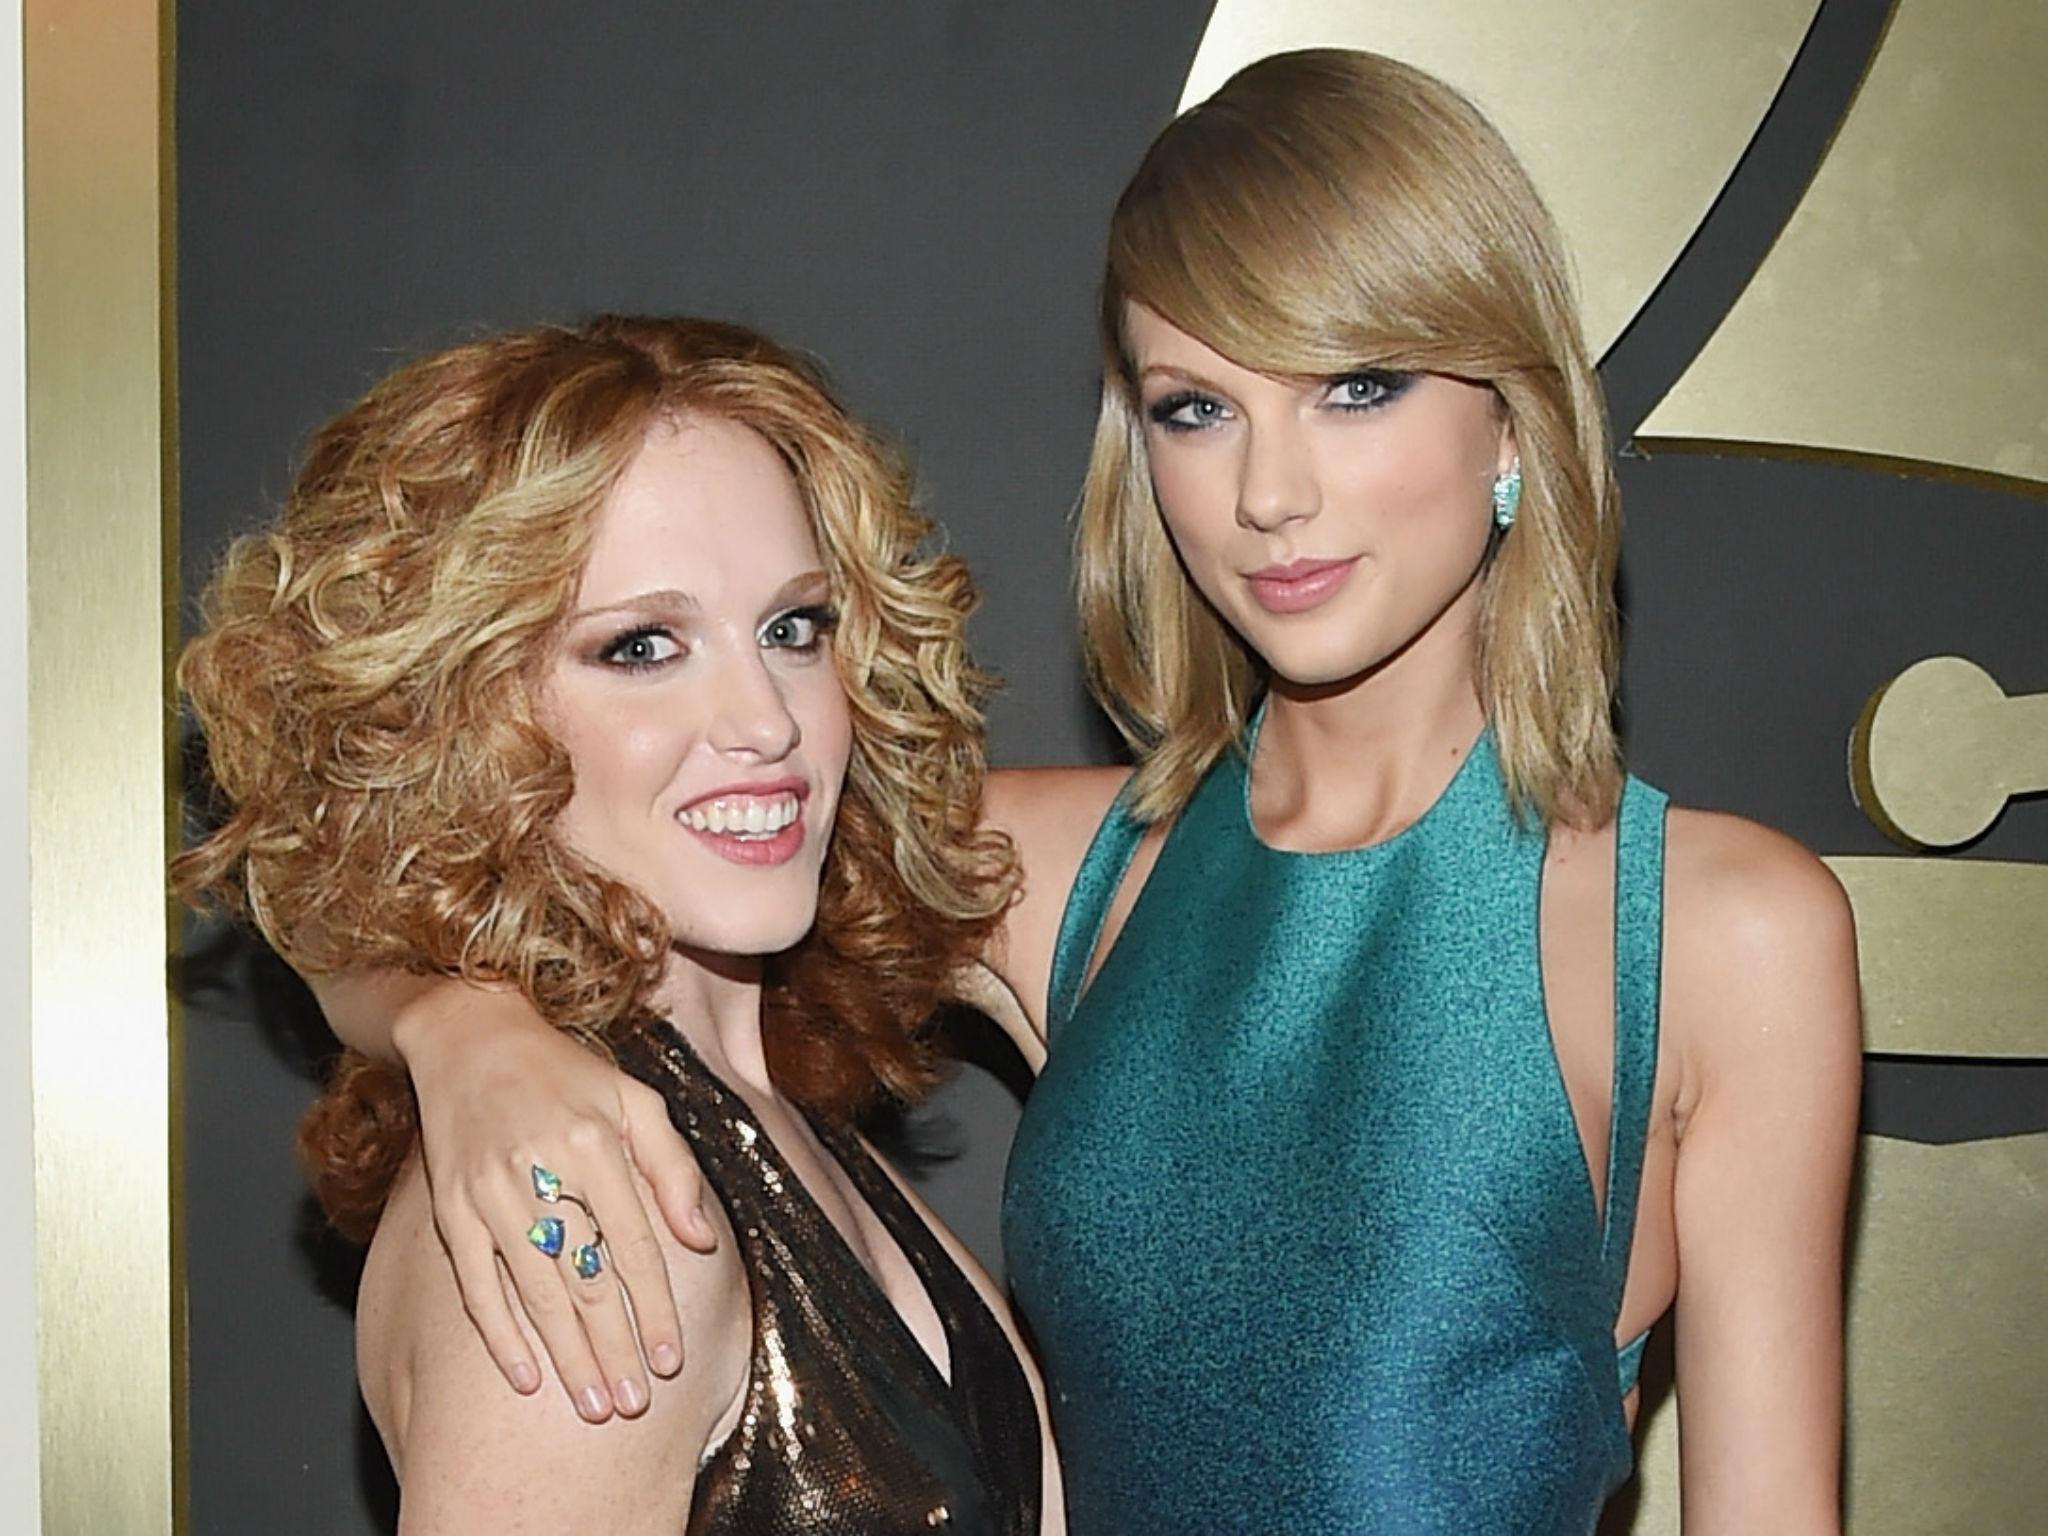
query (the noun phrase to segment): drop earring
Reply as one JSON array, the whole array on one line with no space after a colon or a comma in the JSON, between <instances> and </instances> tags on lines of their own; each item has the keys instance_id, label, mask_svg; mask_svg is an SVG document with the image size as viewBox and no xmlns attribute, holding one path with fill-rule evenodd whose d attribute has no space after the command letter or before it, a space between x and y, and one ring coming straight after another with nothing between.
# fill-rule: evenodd
<instances>
[{"instance_id":1,"label":"drop earring","mask_svg":"<svg viewBox=\"0 0 2048 1536\"><path fill-rule=\"evenodd\" d=\"M1496 476L1492 483L1491 495L1494 524L1504 532L1514 524L1521 495L1522 477L1518 459L1507 471Z\"/></svg>"}]
</instances>

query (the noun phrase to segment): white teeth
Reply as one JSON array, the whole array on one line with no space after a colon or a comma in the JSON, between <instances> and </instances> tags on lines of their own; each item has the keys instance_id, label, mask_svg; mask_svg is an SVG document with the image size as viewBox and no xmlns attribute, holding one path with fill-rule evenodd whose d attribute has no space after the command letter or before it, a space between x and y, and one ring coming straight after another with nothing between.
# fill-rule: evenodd
<instances>
[{"instance_id":1,"label":"white teeth","mask_svg":"<svg viewBox=\"0 0 2048 1536\"><path fill-rule=\"evenodd\" d=\"M784 792L766 797L745 796L725 797L690 807L679 813L680 819L694 830L751 839L774 836L794 822L799 814L798 800L794 793Z\"/></svg>"}]
</instances>

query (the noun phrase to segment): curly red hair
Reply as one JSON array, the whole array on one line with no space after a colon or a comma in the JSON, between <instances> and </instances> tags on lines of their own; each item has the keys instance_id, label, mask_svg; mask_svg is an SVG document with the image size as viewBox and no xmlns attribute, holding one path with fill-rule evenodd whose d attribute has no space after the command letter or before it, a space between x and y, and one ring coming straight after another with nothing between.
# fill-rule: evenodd
<instances>
[{"instance_id":1,"label":"curly red hair","mask_svg":"<svg viewBox=\"0 0 2048 1536\"><path fill-rule=\"evenodd\" d=\"M517 986L545 1018L596 1047L643 1017L669 950L667 923L648 899L579 858L555 830L573 788L569 757L538 722L539 670L572 600L602 500L656 422L691 413L727 419L761 434L787 462L805 500L841 615L832 645L854 718L851 762L811 933L768 965L763 1034L776 1084L806 1109L843 1120L880 1095L913 1096L934 1074L921 1029L991 933L1016 884L1013 850L976 824L985 765L981 707L989 683L967 658L962 631L977 598L958 558L927 551L904 466L836 403L812 364L749 329L703 320L607 317L580 326L528 328L449 349L402 367L317 433L279 519L230 547L203 599L203 629L181 656L178 678L198 717L227 818L172 865L178 893L251 922L302 973L389 967ZM332 1222L366 1237L418 1130L409 1089L398 1070L348 1053L301 1128L299 1151Z\"/></svg>"}]
</instances>

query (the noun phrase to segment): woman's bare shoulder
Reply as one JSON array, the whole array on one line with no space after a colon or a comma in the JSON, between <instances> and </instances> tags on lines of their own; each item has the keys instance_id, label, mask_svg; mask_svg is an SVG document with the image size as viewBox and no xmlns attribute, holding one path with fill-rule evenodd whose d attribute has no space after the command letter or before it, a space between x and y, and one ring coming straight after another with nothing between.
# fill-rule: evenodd
<instances>
[{"instance_id":1,"label":"woman's bare shoulder","mask_svg":"<svg viewBox=\"0 0 2048 1536\"><path fill-rule=\"evenodd\" d=\"M1842 886L1825 864L1799 842L1761 823L1726 813L1674 806L1667 821L1667 906L1680 939L1694 943L1733 947L1741 957L1758 958L1791 947L1833 947L1853 938L1850 908Z\"/></svg>"},{"instance_id":2,"label":"woman's bare shoulder","mask_svg":"<svg viewBox=\"0 0 2048 1536\"><path fill-rule=\"evenodd\" d=\"M1006 769L991 774L984 804L985 823L1007 834L1015 845L1024 879L1005 920L1003 932L987 957L990 966L1015 996L1034 1029L1042 1039L1044 1003L1055 940L1070 890L1094 835L1132 771L1124 767Z\"/></svg>"},{"instance_id":3,"label":"woman's bare shoulder","mask_svg":"<svg viewBox=\"0 0 2048 1536\"><path fill-rule=\"evenodd\" d=\"M685 1365L678 1379L657 1382L645 1413L592 1427L579 1417L529 1327L528 1340L544 1376L540 1390L523 1397L506 1384L471 1325L433 1222L427 1184L416 1158L398 1179L365 1263L357 1301L357 1364L364 1399L401 1481L402 1528L493 1534L547 1516L542 1506L560 1502L562 1524L581 1525L595 1517L609 1530L631 1533L678 1530L687 1511L699 1457L729 1430L742 1396L752 1346L748 1295L731 1232L715 1202L708 1202L720 1245L710 1256L683 1249L657 1225L683 1332Z\"/></svg>"},{"instance_id":4,"label":"woman's bare shoulder","mask_svg":"<svg viewBox=\"0 0 2048 1536\"><path fill-rule=\"evenodd\" d=\"M1076 866L1096 828L1132 772L1128 766L1010 768L993 771L988 778L984 807L986 822L1016 839L1028 862L1033 851L1042 847L1048 853L1071 847L1071 862Z\"/></svg>"},{"instance_id":5,"label":"woman's bare shoulder","mask_svg":"<svg viewBox=\"0 0 2048 1536\"><path fill-rule=\"evenodd\" d=\"M1847 896L1828 866L1798 842L1762 824L1730 814L1674 807L1668 822L1666 881L1667 1010L1691 1061L1717 1076L1748 1079L1762 1072L1809 1072L1853 1084L1861 1045L1854 924Z\"/></svg>"}]
</instances>

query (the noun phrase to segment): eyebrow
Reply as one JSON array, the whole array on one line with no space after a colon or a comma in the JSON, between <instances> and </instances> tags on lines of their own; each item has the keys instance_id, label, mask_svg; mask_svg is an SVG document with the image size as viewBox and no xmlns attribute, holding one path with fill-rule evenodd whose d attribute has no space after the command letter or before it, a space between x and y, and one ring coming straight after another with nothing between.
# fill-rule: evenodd
<instances>
[{"instance_id":1,"label":"eyebrow","mask_svg":"<svg viewBox=\"0 0 2048 1536\"><path fill-rule=\"evenodd\" d=\"M1222 393L1222 386L1199 372L1182 366L1162 363L1152 363L1139 370L1139 381L1158 376L1196 385Z\"/></svg>"},{"instance_id":2,"label":"eyebrow","mask_svg":"<svg viewBox=\"0 0 2048 1536\"><path fill-rule=\"evenodd\" d=\"M692 595L674 587L645 591L612 603L576 611L571 617L570 623L581 623L594 618L626 612L665 608L701 611L702 604ZM772 596L767 607L774 608L816 593L821 589L829 593L829 578L823 570L815 569L800 574L783 583Z\"/></svg>"},{"instance_id":3,"label":"eyebrow","mask_svg":"<svg viewBox=\"0 0 2048 1536\"><path fill-rule=\"evenodd\" d=\"M814 569L792 578L778 588L770 607L807 598L814 601L830 595L831 587L829 575L823 569Z\"/></svg>"}]
</instances>

